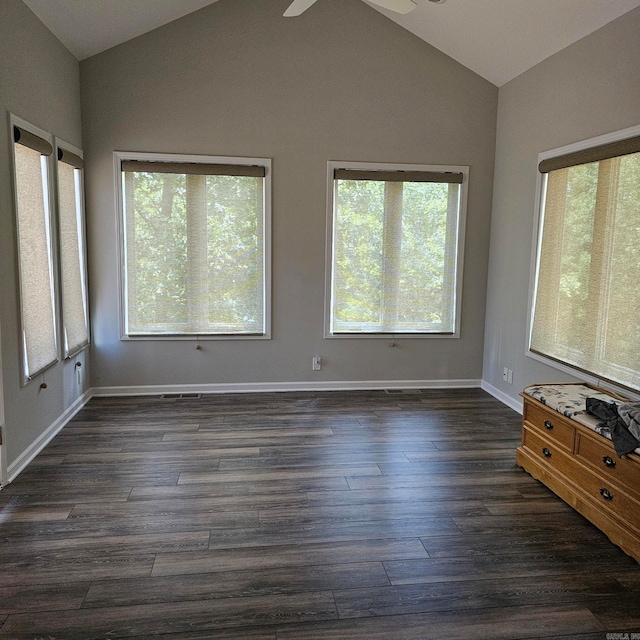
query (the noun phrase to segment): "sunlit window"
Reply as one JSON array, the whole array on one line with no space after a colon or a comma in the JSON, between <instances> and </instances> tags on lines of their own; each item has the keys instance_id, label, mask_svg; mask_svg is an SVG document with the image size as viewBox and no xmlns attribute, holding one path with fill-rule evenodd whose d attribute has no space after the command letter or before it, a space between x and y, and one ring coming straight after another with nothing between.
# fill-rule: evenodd
<instances>
[{"instance_id":1,"label":"sunlit window","mask_svg":"<svg viewBox=\"0 0 640 640\"><path fill-rule=\"evenodd\" d=\"M532 319L530 345L531 351L594 375L636 389L640 389L640 334L637 329L640 306L640 262L637 255L640 244L640 140L639 136L546 159L540 165L543 192L535 292Z\"/></svg>"},{"instance_id":2,"label":"sunlit window","mask_svg":"<svg viewBox=\"0 0 640 640\"><path fill-rule=\"evenodd\" d=\"M83 161L80 155L65 148L58 147L58 220L61 286L63 342L65 359L71 357L89 344L89 331L84 232Z\"/></svg>"},{"instance_id":3,"label":"sunlit window","mask_svg":"<svg viewBox=\"0 0 640 640\"><path fill-rule=\"evenodd\" d=\"M437 334L454 335L458 332L462 245L464 224L463 191L466 187L464 171L460 168L445 170L429 167L400 170L374 165L346 166L329 164L333 182L331 221L331 257L329 319L329 334Z\"/></svg>"},{"instance_id":4,"label":"sunlit window","mask_svg":"<svg viewBox=\"0 0 640 640\"><path fill-rule=\"evenodd\" d=\"M52 145L45 137L35 133L25 123L20 126L13 126L14 142L15 196L18 243L23 381L27 382L56 363L58 359L55 312L53 257L51 230L50 186L49 180Z\"/></svg>"},{"instance_id":5,"label":"sunlit window","mask_svg":"<svg viewBox=\"0 0 640 640\"><path fill-rule=\"evenodd\" d=\"M267 185L268 161L236 163L200 159L196 162L172 161L166 157L157 160L125 158L121 160L124 252L124 323L126 336L208 335L213 336L268 336L268 246L269 231Z\"/></svg>"}]
</instances>

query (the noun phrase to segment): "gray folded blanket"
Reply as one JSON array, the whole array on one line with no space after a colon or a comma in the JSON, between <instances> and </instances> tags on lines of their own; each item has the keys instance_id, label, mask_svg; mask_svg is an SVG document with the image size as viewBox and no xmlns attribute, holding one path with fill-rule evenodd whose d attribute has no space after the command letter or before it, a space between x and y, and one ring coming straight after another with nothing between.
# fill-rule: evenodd
<instances>
[{"instance_id":1,"label":"gray folded blanket","mask_svg":"<svg viewBox=\"0 0 640 640\"><path fill-rule=\"evenodd\" d=\"M618 413L622 420L624 421L632 435L638 440L640 440L640 402L630 403L622 404L618 406Z\"/></svg>"},{"instance_id":2,"label":"gray folded blanket","mask_svg":"<svg viewBox=\"0 0 640 640\"><path fill-rule=\"evenodd\" d=\"M597 431L603 435L607 433L611 437L616 453L620 457L632 452L640 446L640 410L640 403L629 403L620 405L614 402L609 403L595 398L586 398L586 411L603 421L598 426ZM635 431L630 428L628 421L632 422ZM627 407L624 411L625 419L622 412L622 407Z\"/></svg>"}]
</instances>

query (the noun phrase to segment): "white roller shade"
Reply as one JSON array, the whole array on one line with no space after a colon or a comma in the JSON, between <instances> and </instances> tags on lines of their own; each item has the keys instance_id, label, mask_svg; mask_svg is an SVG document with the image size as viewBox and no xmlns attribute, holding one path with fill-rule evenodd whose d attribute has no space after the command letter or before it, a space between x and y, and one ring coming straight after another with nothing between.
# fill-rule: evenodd
<instances>
[{"instance_id":1,"label":"white roller shade","mask_svg":"<svg viewBox=\"0 0 640 640\"><path fill-rule=\"evenodd\" d=\"M122 163L126 276L126 332L129 336L194 334L199 335L265 335L265 224L264 167L237 167L227 170L228 165L207 165L128 161Z\"/></svg>"},{"instance_id":2,"label":"white roller shade","mask_svg":"<svg viewBox=\"0 0 640 640\"><path fill-rule=\"evenodd\" d=\"M64 347L64 354L67 358L85 347L89 342L85 273L83 231L82 182L80 174L82 170L66 162L63 154L62 160L58 162L59 235L61 277L63 326L65 342Z\"/></svg>"},{"instance_id":3,"label":"white roller shade","mask_svg":"<svg viewBox=\"0 0 640 640\"><path fill-rule=\"evenodd\" d=\"M332 334L367 333L425 333L454 334L456 325L456 308L460 201L462 174L438 174L434 172L389 172L340 170L335 172L334 195L330 329Z\"/></svg>"},{"instance_id":4,"label":"white roller shade","mask_svg":"<svg viewBox=\"0 0 640 640\"><path fill-rule=\"evenodd\" d=\"M640 309L640 262L637 255L640 242L640 152L551 170L548 174L543 216L542 236L538 257L537 281L530 347L535 352L592 374L634 389L640 389L640 334L638 320Z\"/></svg>"},{"instance_id":5,"label":"white roller shade","mask_svg":"<svg viewBox=\"0 0 640 640\"><path fill-rule=\"evenodd\" d=\"M54 304L53 275L48 184L48 165L47 156L29 146L17 142L14 146L20 285L24 372L24 378L28 380L58 361Z\"/></svg>"}]
</instances>

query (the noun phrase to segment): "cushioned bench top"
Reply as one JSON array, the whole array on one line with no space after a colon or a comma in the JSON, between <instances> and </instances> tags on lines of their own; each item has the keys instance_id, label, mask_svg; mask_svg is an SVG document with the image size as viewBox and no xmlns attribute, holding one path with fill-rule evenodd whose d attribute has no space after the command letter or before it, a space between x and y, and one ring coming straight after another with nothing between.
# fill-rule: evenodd
<instances>
[{"instance_id":1,"label":"cushioned bench top","mask_svg":"<svg viewBox=\"0 0 640 640\"><path fill-rule=\"evenodd\" d=\"M545 384L531 386L524 389L524 393L538 400L542 403L569 418L583 425L605 437L611 439L610 434L599 427L602 421L586 412L586 398L593 398L599 399L609 403L624 404L624 402L606 393L582 384ZM635 452L640 454L640 447Z\"/></svg>"},{"instance_id":2,"label":"cushioned bench top","mask_svg":"<svg viewBox=\"0 0 640 640\"><path fill-rule=\"evenodd\" d=\"M581 414L586 412L586 399L590 397L603 400L610 403L615 402L622 405L622 401L618 400L609 394L602 392L582 384L546 384L531 386L524 389L524 393L535 398L539 401L569 418L574 419Z\"/></svg>"}]
</instances>

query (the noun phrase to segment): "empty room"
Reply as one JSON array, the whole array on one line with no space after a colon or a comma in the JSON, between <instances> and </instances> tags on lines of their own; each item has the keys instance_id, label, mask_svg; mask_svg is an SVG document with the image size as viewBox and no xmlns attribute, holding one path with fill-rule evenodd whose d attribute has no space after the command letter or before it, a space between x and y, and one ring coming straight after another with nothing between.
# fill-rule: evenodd
<instances>
[{"instance_id":1,"label":"empty room","mask_svg":"<svg viewBox=\"0 0 640 640\"><path fill-rule=\"evenodd\" d=\"M597 640L640 636L640 223L640 0L137 0L0 0L0 420L0 639L381 639Z\"/></svg>"}]
</instances>

